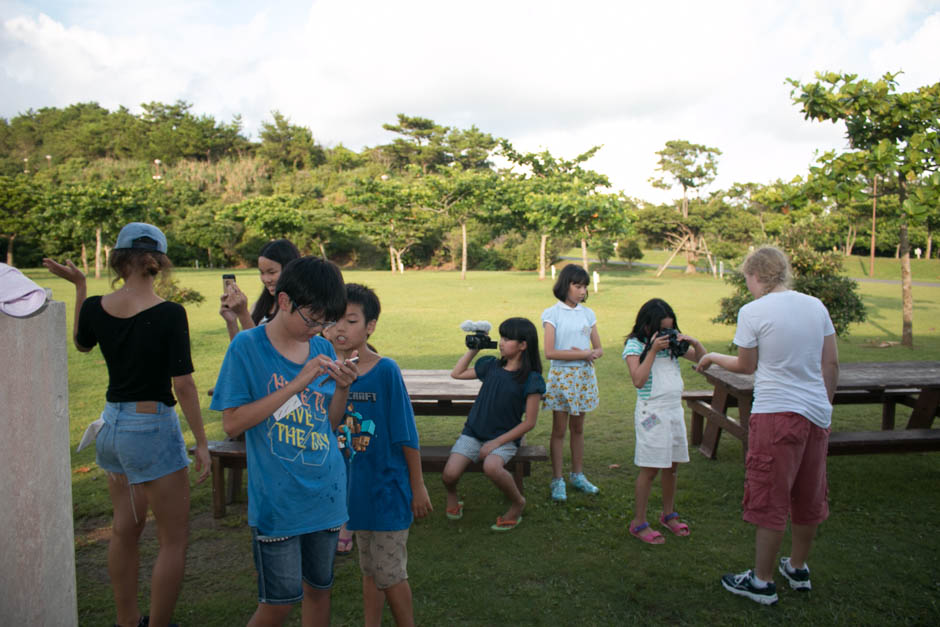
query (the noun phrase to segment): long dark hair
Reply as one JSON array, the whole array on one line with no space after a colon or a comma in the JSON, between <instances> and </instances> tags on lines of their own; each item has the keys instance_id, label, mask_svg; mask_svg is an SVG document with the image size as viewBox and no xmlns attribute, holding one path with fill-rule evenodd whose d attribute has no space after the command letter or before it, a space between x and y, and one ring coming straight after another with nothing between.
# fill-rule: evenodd
<instances>
[{"instance_id":1,"label":"long dark hair","mask_svg":"<svg viewBox=\"0 0 940 627\"><path fill-rule=\"evenodd\" d=\"M632 337L644 343L645 347L640 356L640 362L644 359L650 348L653 335L660 330L662 320L666 318L673 318L673 329L679 332L678 320L671 306L664 300L657 298L653 298L644 303L638 312L633 329L625 339L624 344Z\"/></svg>"},{"instance_id":2,"label":"long dark hair","mask_svg":"<svg viewBox=\"0 0 940 627\"><path fill-rule=\"evenodd\" d=\"M557 299L563 303L565 302L568 294L570 285L573 284L587 286L590 282L590 278L586 270L580 266L573 264L569 264L562 269L553 287L553 293ZM584 301L587 301L587 294L585 294Z\"/></svg>"},{"instance_id":3,"label":"long dark hair","mask_svg":"<svg viewBox=\"0 0 940 627\"><path fill-rule=\"evenodd\" d=\"M294 244L286 239L278 239L267 243L261 250L258 256L267 258L280 264L282 271L289 262L300 257L300 253ZM270 312L276 301L275 296L269 293L264 287L252 310L251 317L255 325L259 324L262 319Z\"/></svg>"},{"instance_id":4,"label":"long dark hair","mask_svg":"<svg viewBox=\"0 0 940 627\"><path fill-rule=\"evenodd\" d=\"M538 337L535 325L525 317L514 317L506 320L501 323L498 330L500 336L510 340L525 341L527 346L521 361L521 366L514 377L517 382L525 384L531 371L542 374L542 363L539 350ZM505 358L500 358L500 365L505 366L507 361Z\"/></svg>"}]
</instances>

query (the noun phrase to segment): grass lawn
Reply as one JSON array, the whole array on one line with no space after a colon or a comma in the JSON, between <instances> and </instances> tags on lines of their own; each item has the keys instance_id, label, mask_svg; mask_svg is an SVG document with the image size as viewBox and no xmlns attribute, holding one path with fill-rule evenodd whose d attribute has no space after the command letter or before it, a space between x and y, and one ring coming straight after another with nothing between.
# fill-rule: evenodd
<instances>
[{"instance_id":1,"label":"grass lawn","mask_svg":"<svg viewBox=\"0 0 940 627\"><path fill-rule=\"evenodd\" d=\"M647 546L628 535L634 482L632 413L636 396L619 353L640 304L654 296L665 298L676 310L682 330L701 339L709 350L726 350L735 329L710 323L729 287L707 276L668 271L658 280L650 268L602 270L601 290L586 303L596 312L606 355L596 363L602 405L586 419L586 472L602 491L594 498L570 491L567 504L553 504L548 497L549 463L537 464L526 484L528 503L523 524L509 534L493 534L488 527L506 507L496 489L481 474L468 474L460 484L467 515L456 523L444 518L444 490L436 473L425 477L436 511L411 529L409 569L417 622L422 625L829 624L937 624L940 620L940 497L940 455L924 454L838 457L829 460L831 517L822 527L812 557L814 592L800 595L780 586L780 605L768 609L722 591L717 579L723 572L743 570L753 565L753 528L739 519L744 469L740 442L725 434L714 462L694 451L680 473L677 508L692 529L690 538L668 537L665 546ZM539 282L534 274L470 272L465 282L457 272L348 272L345 279L375 287L384 307L372 344L406 368L450 368L464 349L459 323L466 319L500 321L514 314L538 321L542 310L553 304L550 281ZM242 625L254 610L257 592L243 502L229 507L226 519L212 519L209 482L193 489L191 540L186 577L174 620L185 625ZM104 474L95 464L93 449L71 456L80 624L107 625L115 619L105 563L111 512ZM863 282L860 287L870 318L838 342L842 361L927 360L940 356L940 287L914 287L914 349L872 346L901 339L900 286ZM223 437L219 413L209 411L205 390L212 386L229 339L217 310L221 271L177 270L177 279L207 296L204 304L187 307L196 372L210 440ZM86 426L101 411L107 375L99 350L83 355L69 348L69 389L72 451ZM356 557L337 560L332 623L352 626L362 624L358 563ZM835 409L834 429L878 429L880 407L842 406ZM419 417L422 443L451 444L463 426L460 418ZM74 291L41 269L27 272L67 304L70 334ZM141 573L149 574L157 548L151 524L143 542ZM544 411L528 442L547 446L551 416ZM261 291L257 273L236 271L241 287L253 298ZM932 261L915 270L915 280L939 281L940 265ZM682 366L687 389L707 387L703 377ZM89 295L107 292L108 280L90 280ZM659 485L651 496L650 513L658 512ZM144 609L149 591L146 580L140 589ZM288 624L300 625L298 608Z\"/></svg>"}]
</instances>

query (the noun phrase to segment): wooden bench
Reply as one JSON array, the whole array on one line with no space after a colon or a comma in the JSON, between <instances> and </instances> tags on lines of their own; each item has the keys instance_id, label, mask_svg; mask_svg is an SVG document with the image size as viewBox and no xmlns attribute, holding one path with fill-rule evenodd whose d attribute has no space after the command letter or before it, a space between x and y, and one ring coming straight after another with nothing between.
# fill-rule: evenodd
<instances>
[{"instance_id":1,"label":"wooden bench","mask_svg":"<svg viewBox=\"0 0 940 627\"><path fill-rule=\"evenodd\" d=\"M902 430L884 431L832 432L829 438L828 452L830 456L837 455L922 452L940 450L940 429L906 429Z\"/></svg>"},{"instance_id":2,"label":"wooden bench","mask_svg":"<svg viewBox=\"0 0 940 627\"><path fill-rule=\"evenodd\" d=\"M531 462L547 461L549 458L545 448L539 445L527 445L523 444L517 451L516 455L504 466L511 473L520 492L524 493L523 479L531 474ZM421 446L422 472L442 472L450 453L451 445L441 446ZM467 468L467 472L483 472L483 462L473 462Z\"/></svg>"},{"instance_id":3,"label":"wooden bench","mask_svg":"<svg viewBox=\"0 0 940 627\"><path fill-rule=\"evenodd\" d=\"M208 445L211 461L213 512L215 518L224 517L227 503L236 502L240 494L241 470L247 467L245 441L226 440L224 441L209 441ZM531 463L537 461L548 461L548 456L544 447L523 445L505 467L513 474L514 480L520 491L523 491L523 478L531 474ZM423 446L421 450L422 472L441 472L449 455L451 446ZM468 471L482 472L482 463L478 462L468 466ZM226 493L225 469L232 469L232 476ZM189 452L193 454L195 447L190 447Z\"/></svg>"},{"instance_id":4,"label":"wooden bench","mask_svg":"<svg viewBox=\"0 0 940 627\"><path fill-rule=\"evenodd\" d=\"M898 389L878 391L860 390L839 390L834 399L833 405L852 404L882 404L882 431L860 432L834 432L830 435L829 455L936 450L931 435L920 448L914 444L918 433L922 435L932 430L916 430L893 431L895 425L896 405L901 404L912 408L916 406L918 389ZM705 428L726 430L742 441L746 454L747 444L747 428L737 420L719 412L711 407L712 390L684 390L682 398L692 412L690 442L693 446L701 446ZM737 399L729 395L728 400L729 407L737 405ZM889 435L907 432L916 435ZM854 433L858 433L858 438L849 437ZM880 436L881 444L877 444L879 439L872 434ZM940 418L940 407L935 414Z\"/></svg>"}]
</instances>

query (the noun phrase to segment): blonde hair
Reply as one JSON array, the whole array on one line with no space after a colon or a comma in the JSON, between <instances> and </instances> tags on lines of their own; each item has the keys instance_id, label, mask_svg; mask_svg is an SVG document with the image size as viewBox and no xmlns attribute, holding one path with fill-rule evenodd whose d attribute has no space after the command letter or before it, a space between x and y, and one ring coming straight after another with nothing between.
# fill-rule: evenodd
<instances>
[{"instance_id":1,"label":"blonde hair","mask_svg":"<svg viewBox=\"0 0 940 627\"><path fill-rule=\"evenodd\" d=\"M749 254L741 265L740 270L743 274L754 276L766 289L765 294L779 286L789 288L792 278L792 273L789 261L785 253L775 246L762 246Z\"/></svg>"}]
</instances>

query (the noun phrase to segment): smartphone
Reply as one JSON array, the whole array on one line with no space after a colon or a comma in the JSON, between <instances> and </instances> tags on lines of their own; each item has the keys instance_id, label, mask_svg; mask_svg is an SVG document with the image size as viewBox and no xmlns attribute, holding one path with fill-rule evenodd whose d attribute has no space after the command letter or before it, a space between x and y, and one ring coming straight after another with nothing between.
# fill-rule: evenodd
<instances>
[{"instance_id":1,"label":"smartphone","mask_svg":"<svg viewBox=\"0 0 940 627\"><path fill-rule=\"evenodd\" d=\"M223 286L223 293L229 293L236 282L236 278L234 274L222 274Z\"/></svg>"}]
</instances>

